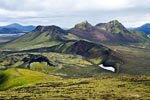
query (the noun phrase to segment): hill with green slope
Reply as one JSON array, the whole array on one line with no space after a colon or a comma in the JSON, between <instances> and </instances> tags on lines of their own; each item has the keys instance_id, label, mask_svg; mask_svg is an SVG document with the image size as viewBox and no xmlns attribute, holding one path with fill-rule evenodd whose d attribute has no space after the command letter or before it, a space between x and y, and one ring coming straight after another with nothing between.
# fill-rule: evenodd
<instances>
[{"instance_id":1,"label":"hill with green slope","mask_svg":"<svg viewBox=\"0 0 150 100\"><path fill-rule=\"evenodd\" d=\"M107 23L101 23L96 25L97 28L106 32L108 32L114 34L124 33L125 34L131 34L118 20L114 20L112 21L111 21Z\"/></svg>"},{"instance_id":2,"label":"hill with green slope","mask_svg":"<svg viewBox=\"0 0 150 100\"><path fill-rule=\"evenodd\" d=\"M32 84L39 82L51 80L57 80L57 78L52 76L51 76L38 72L25 69L21 69L14 68L10 69L4 71L0 73L0 90L4 90L19 86L25 85Z\"/></svg>"},{"instance_id":3,"label":"hill with green slope","mask_svg":"<svg viewBox=\"0 0 150 100\"><path fill-rule=\"evenodd\" d=\"M4 50L19 50L28 49L35 48L44 47L51 46L61 43L65 41L65 39L71 38L74 36L67 33L62 29L56 26L52 25L53 26L40 26L36 27L36 29L18 38L7 43L3 44L1 48Z\"/></svg>"},{"instance_id":4,"label":"hill with green slope","mask_svg":"<svg viewBox=\"0 0 150 100\"><path fill-rule=\"evenodd\" d=\"M89 21L84 21L80 23L75 25L75 28L79 28L85 30L92 27L93 26L89 23L87 22Z\"/></svg>"},{"instance_id":5,"label":"hill with green slope","mask_svg":"<svg viewBox=\"0 0 150 100\"><path fill-rule=\"evenodd\" d=\"M76 25L71 30L70 28L69 32L81 38L89 40L95 42L99 43L99 42L103 43L112 44L123 44L134 43L138 43L145 42L144 40L148 39L148 38L141 35L142 36L140 36L133 32L128 31L119 21L115 20L114 20L112 21L111 21L107 23L100 23L95 26L93 26L89 23L87 21L85 22L80 23Z\"/></svg>"},{"instance_id":6,"label":"hill with green slope","mask_svg":"<svg viewBox=\"0 0 150 100\"><path fill-rule=\"evenodd\" d=\"M140 37L141 40L145 42L147 42L149 39L147 35L143 32L133 30L129 30L130 32L135 34L139 37Z\"/></svg>"}]
</instances>

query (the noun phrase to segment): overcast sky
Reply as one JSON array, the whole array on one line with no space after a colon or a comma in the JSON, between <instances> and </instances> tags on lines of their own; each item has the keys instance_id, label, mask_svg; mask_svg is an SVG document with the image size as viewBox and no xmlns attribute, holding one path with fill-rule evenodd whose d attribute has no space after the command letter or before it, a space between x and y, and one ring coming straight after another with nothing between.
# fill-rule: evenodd
<instances>
[{"instance_id":1,"label":"overcast sky","mask_svg":"<svg viewBox=\"0 0 150 100\"><path fill-rule=\"evenodd\" d=\"M115 19L119 20L124 25L127 27L136 27L146 23L150 23L150 0L0 0L0 25L6 25L12 23L19 23L25 25L52 25L52 24L67 28L73 27L74 25L81 22L85 20L88 20L91 24L96 25L94 24L108 22Z\"/></svg>"}]
</instances>

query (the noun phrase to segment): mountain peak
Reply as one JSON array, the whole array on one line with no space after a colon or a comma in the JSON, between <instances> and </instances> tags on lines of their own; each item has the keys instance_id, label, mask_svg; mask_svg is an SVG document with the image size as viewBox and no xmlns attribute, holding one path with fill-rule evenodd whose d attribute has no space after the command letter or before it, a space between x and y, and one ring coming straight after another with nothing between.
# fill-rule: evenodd
<instances>
[{"instance_id":1,"label":"mountain peak","mask_svg":"<svg viewBox=\"0 0 150 100\"><path fill-rule=\"evenodd\" d=\"M80 23L81 24L86 24L90 23L86 20Z\"/></svg>"},{"instance_id":2,"label":"mountain peak","mask_svg":"<svg viewBox=\"0 0 150 100\"><path fill-rule=\"evenodd\" d=\"M17 23L13 23L9 25L6 26L9 27L21 27L23 26Z\"/></svg>"},{"instance_id":3,"label":"mountain peak","mask_svg":"<svg viewBox=\"0 0 150 100\"><path fill-rule=\"evenodd\" d=\"M43 33L46 32L58 34L66 34L66 32L62 29L59 27L54 25L48 26L42 26L40 25L36 27L35 30L32 31L37 32Z\"/></svg>"},{"instance_id":4,"label":"mountain peak","mask_svg":"<svg viewBox=\"0 0 150 100\"><path fill-rule=\"evenodd\" d=\"M117 34L122 33L131 33L117 20L113 20L107 23L100 23L96 25L96 29L97 28L105 32Z\"/></svg>"},{"instance_id":5,"label":"mountain peak","mask_svg":"<svg viewBox=\"0 0 150 100\"><path fill-rule=\"evenodd\" d=\"M113 20L107 23L107 24L109 27L109 32L117 34L120 33L131 33L117 20Z\"/></svg>"},{"instance_id":6,"label":"mountain peak","mask_svg":"<svg viewBox=\"0 0 150 100\"><path fill-rule=\"evenodd\" d=\"M54 25L48 26L44 26L38 25L40 26L37 26L35 30L40 30L42 32L52 30L50 31L55 30L64 30L59 27Z\"/></svg>"},{"instance_id":7,"label":"mountain peak","mask_svg":"<svg viewBox=\"0 0 150 100\"><path fill-rule=\"evenodd\" d=\"M121 24L118 20L113 20L109 22L107 23L113 25Z\"/></svg>"},{"instance_id":8,"label":"mountain peak","mask_svg":"<svg viewBox=\"0 0 150 100\"><path fill-rule=\"evenodd\" d=\"M13 24L9 24L12 25L21 25L17 23L11 23Z\"/></svg>"},{"instance_id":9,"label":"mountain peak","mask_svg":"<svg viewBox=\"0 0 150 100\"><path fill-rule=\"evenodd\" d=\"M88 28L92 27L92 26L88 21L84 21L80 23L76 25L75 24L75 28L77 28L85 30Z\"/></svg>"}]
</instances>

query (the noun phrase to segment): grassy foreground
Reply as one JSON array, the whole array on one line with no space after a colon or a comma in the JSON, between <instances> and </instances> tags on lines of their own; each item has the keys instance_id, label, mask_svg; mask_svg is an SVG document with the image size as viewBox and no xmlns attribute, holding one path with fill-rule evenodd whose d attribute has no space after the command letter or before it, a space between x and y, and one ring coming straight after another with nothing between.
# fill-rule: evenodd
<instances>
[{"instance_id":1,"label":"grassy foreground","mask_svg":"<svg viewBox=\"0 0 150 100\"><path fill-rule=\"evenodd\" d=\"M24 69L10 68L12 69L9 69L0 73L0 90L4 90L12 88L19 86L30 84L33 84L39 82L51 80L55 80L58 79L52 76L48 75L47 75L43 73L38 72L30 70Z\"/></svg>"},{"instance_id":2,"label":"grassy foreground","mask_svg":"<svg viewBox=\"0 0 150 100\"><path fill-rule=\"evenodd\" d=\"M1 91L0 94L0 99L10 100L43 100L41 99L46 100L149 100L150 98L149 92L150 90L150 77L142 76L120 76L110 77L102 76L104 77L95 78L91 78L71 79L67 79L55 81L53 81L38 83L34 85L27 86L23 86L18 88L14 88L6 91Z\"/></svg>"}]
</instances>

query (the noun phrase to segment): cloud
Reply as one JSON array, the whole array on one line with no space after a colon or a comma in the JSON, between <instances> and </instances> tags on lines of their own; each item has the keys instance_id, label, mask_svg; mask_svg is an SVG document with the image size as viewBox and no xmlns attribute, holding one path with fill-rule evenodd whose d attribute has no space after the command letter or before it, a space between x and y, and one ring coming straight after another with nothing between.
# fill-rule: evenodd
<instances>
[{"instance_id":1,"label":"cloud","mask_svg":"<svg viewBox=\"0 0 150 100\"><path fill-rule=\"evenodd\" d=\"M92 23L95 24L101 22L107 22L111 20L116 19L120 20L125 25L129 27L135 26L139 26L137 24L149 22L148 19L150 11L150 0L143 0L145 1L139 0L0 0L0 24L4 24L16 22L24 24L36 24L34 25L43 24L48 25L55 24L60 25L64 27L72 27L74 24L84 20L88 20Z\"/></svg>"},{"instance_id":2,"label":"cloud","mask_svg":"<svg viewBox=\"0 0 150 100\"><path fill-rule=\"evenodd\" d=\"M40 10L44 9L45 10L47 9L52 10L57 9L59 10L80 9L82 9L80 10L90 8L94 9L92 8L101 9L109 9L124 8L128 7L129 3L129 0L10 0L12 1L8 0L1 0L0 3L0 7L5 9L14 10L37 10L41 9ZM69 9L68 8L69 6Z\"/></svg>"},{"instance_id":3,"label":"cloud","mask_svg":"<svg viewBox=\"0 0 150 100\"><path fill-rule=\"evenodd\" d=\"M132 5L130 5L128 0L87 0L87 2L84 1L86 0L81 0L79 4L76 5L77 9L80 10L118 10L132 7Z\"/></svg>"}]
</instances>

